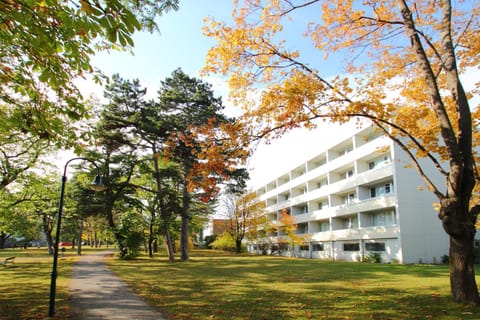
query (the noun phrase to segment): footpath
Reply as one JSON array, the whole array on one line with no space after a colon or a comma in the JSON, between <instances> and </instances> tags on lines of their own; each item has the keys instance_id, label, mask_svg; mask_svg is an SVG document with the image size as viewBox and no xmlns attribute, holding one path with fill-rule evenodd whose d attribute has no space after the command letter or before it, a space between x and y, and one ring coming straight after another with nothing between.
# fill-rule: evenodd
<instances>
[{"instance_id":1,"label":"footpath","mask_svg":"<svg viewBox=\"0 0 480 320\"><path fill-rule=\"evenodd\" d=\"M166 317L157 310L150 306L131 290L125 282L114 275L106 265L104 261L104 256L113 253L112 251L104 251L98 253L81 256L74 267L70 287L72 298L71 304L72 308L72 319L77 320L166 320Z\"/></svg>"}]
</instances>

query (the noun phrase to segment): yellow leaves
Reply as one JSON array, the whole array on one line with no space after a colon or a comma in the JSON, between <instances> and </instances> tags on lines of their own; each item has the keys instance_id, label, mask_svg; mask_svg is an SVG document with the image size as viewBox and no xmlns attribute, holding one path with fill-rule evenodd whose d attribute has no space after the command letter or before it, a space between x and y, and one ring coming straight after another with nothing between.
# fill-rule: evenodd
<instances>
[{"instance_id":1,"label":"yellow leaves","mask_svg":"<svg viewBox=\"0 0 480 320\"><path fill-rule=\"evenodd\" d=\"M90 1L82 0L80 1L81 5L80 11L86 12L88 16L89 15L93 13L93 10L89 2Z\"/></svg>"},{"instance_id":2,"label":"yellow leaves","mask_svg":"<svg viewBox=\"0 0 480 320\"><path fill-rule=\"evenodd\" d=\"M340 123L347 121L351 115L362 115L403 128L404 132L390 128L397 137L405 138L407 133L422 144L424 150L416 150L417 146L412 143L406 144L417 157L424 157L429 153L442 160L446 160L448 156L440 137L440 130L437 114L432 111L432 96L425 81L424 70L418 63L417 52L413 50L411 40L406 31L396 1L367 1L335 0L309 3L305 8L289 11L296 2L275 0L253 1L236 1L233 15L234 23L231 27L212 19L207 19L203 34L216 40L218 44L209 51L204 72L213 72L228 76L231 97L235 104L243 106L245 113L238 130L244 130L246 137L253 135L264 136L275 130L279 135L289 129L300 126L310 126L310 120L319 117L326 117ZM457 109L446 85L442 38L439 32L441 26L439 6L432 6L430 1L417 1L411 9L414 13L415 25L425 45L425 53L433 70L441 98L456 134L458 120ZM452 34L460 68L480 64L480 22L479 17L480 4L454 5L452 16ZM312 19L298 36L303 35L311 40L312 48L319 54L309 61L301 60L300 50L283 38L289 24L284 21L301 10L312 12L321 12L321 17L305 14ZM345 64L339 67L340 72L347 70L350 75L326 78L322 72L322 57L337 54L336 61L345 60ZM479 122L480 114L473 106L474 139L476 146L480 141ZM236 136L237 142L246 143L247 139Z\"/></svg>"}]
</instances>

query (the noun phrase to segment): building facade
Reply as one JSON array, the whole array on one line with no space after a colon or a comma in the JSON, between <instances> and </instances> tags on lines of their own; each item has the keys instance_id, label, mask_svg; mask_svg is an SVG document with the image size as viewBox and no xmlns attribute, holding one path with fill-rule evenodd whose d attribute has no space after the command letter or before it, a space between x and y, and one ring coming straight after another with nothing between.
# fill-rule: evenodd
<instances>
[{"instance_id":1,"label":"building facade","mask_svg":"<svg viewBox=\"0 0 480 320\"><path fill-rule=\"evenodd\" d=\"M319 151L318 155L286 172L279 174L277 178L256 189L260 201L264 201L266 205L264 213L269 224L278 224L279 214L283 209L295 218L296 234L303 239L304 243L293 247L286 245L286 236L278 228L266 228L258 230L256 238L248 241L248 251L256 253L276 253L311 258L353 261L363 261L366 257L373 256L381 257L382 262L415 263L431 263L440 262L443 256L448 255L448 237L443 230L433 206L437 199L427 190L421 191L423 183L415 169L408 166L409 161L405 153L387 137L381 134L371 126L358 131L347 139L333 144L329 147ZM432 168L425 167L432 180L441 179Z\"/></svg>"}]
</instances>

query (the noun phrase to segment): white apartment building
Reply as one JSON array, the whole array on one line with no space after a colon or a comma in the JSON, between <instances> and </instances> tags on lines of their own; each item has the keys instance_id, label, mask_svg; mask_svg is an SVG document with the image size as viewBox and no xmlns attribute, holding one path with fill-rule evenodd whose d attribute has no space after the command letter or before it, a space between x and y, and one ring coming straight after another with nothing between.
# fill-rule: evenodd
<instances>
[{"instance_id":1,"label":"white apartment building","mask_svg":"<svg viewBox=\"0 0 480 320\"><path fill-rule=\"evenodd\" d=\"M415 169L408 166L409 160L403 151L388 138L372 127L368 127L358 131L344 141L338 141L323 150L319 150L318 155L286 172L281 173L277 177L256 190L261 201L266 201L265 215L268 221L275 224L278 220L278 213L285 209L294 216L297 226L296 233L304 238L305 243L294 248L295 256L335 260L360 261L373 253L380 254L382 262L415 263L425 263L440 262L442 257L448 254L448 237L443 229L432 204L437 201L431 192L419 190L424 185ZM280 254L292 254L291 248L282 252L281 240L286 238L281 231L260 231L258 237L247 242L248 251L258 253L280 249Z\"/></svg>"}]
</instances>

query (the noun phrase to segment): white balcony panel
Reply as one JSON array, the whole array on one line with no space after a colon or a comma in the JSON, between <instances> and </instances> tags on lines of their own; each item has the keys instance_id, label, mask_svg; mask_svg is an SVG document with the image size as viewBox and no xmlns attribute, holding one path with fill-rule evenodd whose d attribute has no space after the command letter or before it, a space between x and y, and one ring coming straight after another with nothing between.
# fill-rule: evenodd
<instances>
[{"instance_id":1,"label":"white balcony panel","mask_svg":"<svg viewBox=\"0 0 480 320\"><path fill-rule=\"evenodd\" d=\"M303 214L295 215L295 222L296 224L308 222L313 220L314 218L314 214L312 213L305 213Z\"/></svg>"},{"instance_id":2,"label":"white balcony panel","mask_svg":"<svg viewBox=\"0 0 480 320\"><path fill-rule=\"evenodd\" d=\"M393 176L393 172L394 168L392 163L380 167L367 171L366 171L357 175L353 177L355 185L360 185L367 184L367 183L375 181L380 180L387 177Z\"/></svg>"},{"instance_id":3,"label":"white balcony panel","mask_svg":"<svg viewBox=\"0 0 480 320\"><path fill-rule=\"evenodd\" d=\"M313 241L323 242L324 241L336 241L355 240L364 239L362 240L374 239L378 239L395 238L399 236L400 230L396 224L395 226L383 226L373 227L354 229L345 229L332 231L320 232L310 234L310 240Z\"/></svg>"},{"instance_id":4,"label":"white balcony panel","mask_svg":"<svg viewBox=\"0 0 480 320\"><path fill-rule=\"evenodd\" d=\"M359 212L363 212L377 210L383 208L397 206L397 198L393 193L392 195L369 199L361 201L357 201L353 203L345 204L329 208L331 210L329 213L331 217L336 217L345 215Z\"/></svg>"}]
</instances>

